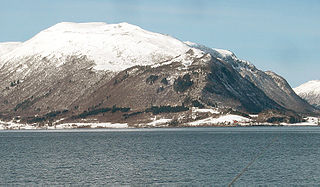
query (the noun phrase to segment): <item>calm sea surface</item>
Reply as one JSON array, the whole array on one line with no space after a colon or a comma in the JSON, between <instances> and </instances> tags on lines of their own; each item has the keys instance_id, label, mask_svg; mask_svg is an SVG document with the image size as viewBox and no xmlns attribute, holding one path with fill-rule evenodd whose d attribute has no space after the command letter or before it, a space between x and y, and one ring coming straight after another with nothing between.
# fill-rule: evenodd
<instances>
[{"instance_id":1,"label":"calm sea surface","mask_svg":"<svg viewBox=\"0 0 320 187\"><path fill-rule=\"evenodd\" d=\"M106 130L24 131L0 131L0 185L66 185L70 184L81 185L125 185L130 184L134 186L155 185L175 186L196 185L226 185L277 136L277 140L251 166L236 182L235 185L275 185L279 186L306 185L320 185L320 128L316 127L237 127L235 128L191 128L169 129L138 129Z\"/></svg>"}]
</instances>

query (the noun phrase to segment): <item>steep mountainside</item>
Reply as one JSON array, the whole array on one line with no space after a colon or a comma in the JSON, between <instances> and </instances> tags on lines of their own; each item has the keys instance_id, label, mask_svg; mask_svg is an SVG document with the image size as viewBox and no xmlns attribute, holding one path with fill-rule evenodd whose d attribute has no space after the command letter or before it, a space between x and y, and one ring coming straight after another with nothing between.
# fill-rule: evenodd
<instances>
[{"instance_id":1,"label":"steep mountainside","mask_svg":"<svg viewBox=\"0 0 320 187\"><path fill-rule=\"evenodd\" d=\"M240 73L242 77L248 80L254 84L266 94L270 98L283 107L289 109L293 111L305 113L309 113L314 111L314 108L313 108L296 94L290 86L285 79L273 72L269 71L264 72L258 69L253 65L247 61L242 60L237 58L232 52L226 50L218 49L213 49L197 44L189 42L185 42L190 46L194 47L209 53L214 57L215 57L231 64L236 71Z\"/></svg>"},{"instance_id":2,"label":"steep mountainside","mask_svg":"<svg viewBox=\"0 0 320 187\"><path fill-rule=\"evenodd\" d=\"M310 104L319 108L320 106L320 80L314 80L310 81L301 85L296 88L294 88L294 91L301 97L310 103Z\"/></svg>"},{"instance_id":3,"label":"steep mountainside","mask_svg":"<svg viewBox=\"0 0 320 187\"><path fill-rule=\"evenodd\" d=\"M91 107L98 106L102 106L106 107L115 105L123 107L129 107L134 110L143 110L152 106L168 105L173 106L179 105L192 106L192 102L207 106L224 108L229 107L238 110L256 113L268 109L280 109L282 108L269 98L259 89L250 82L242 78L229 64L212 57L207 54L197 58L193 58L193 62L191 66L186 67L179 62L169 64L156 67L148 66L145 67L137 66L130 68L120 73L107 83L101 87L95 92L82 99L78 104L82 104L80 108L84 109L91 104Z\"/></svg>"},{"instance_id":4,"label":"steep mountainside","mask_svg":"<svg viewBox=\"0 0 320 187\"><path fill-rule=\"evenodd\" d=\"M23 43L17 43L9 47L4 47L0 55L0 115L4 118L20 117L30 122L37 122L49 119L63 117L69 120L77 120L91 116L100 121L109 121L126 120L128 116L137 114L146 113L148 118L150 112L154 114L160 111L176 112L189 110L191 106L215 108L251 113L257 113L269 110L284 112L290 111L308 113L315 109L295 94L285 80L274 73L260 71L247 61L240 60L230 51L219 49L212 49L189 42L185 43L169 36L150 32L126 23L115 24L95 23L61 23L41 32L31 39ZM113 112L105 115L109 111Z\"/></svg>"}]
</instances>

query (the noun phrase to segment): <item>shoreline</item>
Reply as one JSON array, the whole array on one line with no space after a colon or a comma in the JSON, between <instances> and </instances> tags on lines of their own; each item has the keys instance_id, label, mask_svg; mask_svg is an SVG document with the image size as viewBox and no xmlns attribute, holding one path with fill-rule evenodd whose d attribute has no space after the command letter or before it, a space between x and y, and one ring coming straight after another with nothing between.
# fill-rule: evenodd
<instances>
[{"instance_id":1,"label":"shoreline","mask_svg":"<svg viewBox=\"0 0 320 187\"><path fill-rule=\"evenodd\" d=\"M195 128L193 129L200 128L224 128L226 127L233 128L242 127L240 128L257 127L320 127L320 125L314 124L260 124L254 124L236 125L238 124L232 125L203 125L193 126L187 125L171 126L167 125L155 126L131 126L123 127L125 126L106 127L102 127L100 126L96 123L93 127L88 125L84 126L59 127L50 126L40 127L30 125L24 126L17 126L11 127L13 126L5 127L4 125L0 125L0 131L39 131L44 131L77 130L112 130L145 129L180 129Z\"/></svg>"}]
</instances>

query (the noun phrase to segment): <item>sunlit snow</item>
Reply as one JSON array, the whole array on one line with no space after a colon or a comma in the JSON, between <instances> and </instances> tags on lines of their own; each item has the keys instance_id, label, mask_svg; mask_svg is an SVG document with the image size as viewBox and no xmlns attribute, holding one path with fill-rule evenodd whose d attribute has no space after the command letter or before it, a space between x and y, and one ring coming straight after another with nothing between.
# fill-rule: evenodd
<instances>
[{"instance_id":1,"label":"sunlit snow","mask_svg":"<svg viewBox=\"0 0 320 187\"><path fill-rule=\"evenodd\" d=\"M56 66L60 66L64 63L67 56L81 56L86 55L88 59L95 63L94 69L99 70L120 71L136 65L150 65L169 60L188 51L190 47L175 38L165 35L144 30L137 26L126 23L113 24L99 23L78 23L64 22L55 25L41 32L29 40L23 43L10 52L0 57L0 60L4 62L9 61L16 61L20 58L22 59L31 56L35 56L41 58L45 57L56 62Z\"/></svg>"}]
</instances>

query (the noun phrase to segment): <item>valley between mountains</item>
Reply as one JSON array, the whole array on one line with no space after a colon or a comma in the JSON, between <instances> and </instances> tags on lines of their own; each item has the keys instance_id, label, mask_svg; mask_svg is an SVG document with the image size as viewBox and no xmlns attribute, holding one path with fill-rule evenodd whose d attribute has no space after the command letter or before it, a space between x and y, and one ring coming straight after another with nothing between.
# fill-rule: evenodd
<instances>
[{"instance_id":1,"label":"valley between mountains","mask_svg":"<svg viewBox=\"0 0 320 187\"><path fill-rule=\"evenodd\" d=\"M44 128L48 129L65 128L107 128L207 126L262 125L286 125L291 124L310 125L318 125L319 110L298 95L290 86L285 79L273 72L259 70L250 62L237 58L235 54L227 50L210 48L202 45L190 42L183 42L170 36L147 31L137 26L126 23L113 24L99 23L77 23L63 22L42 31L28 41L0 43L0 129L29 129Z\"/></svg>"}]
</instances>

